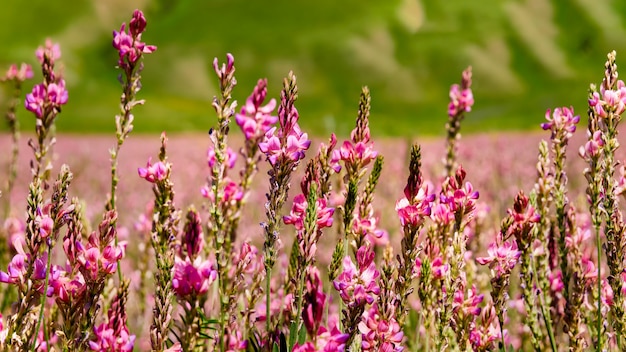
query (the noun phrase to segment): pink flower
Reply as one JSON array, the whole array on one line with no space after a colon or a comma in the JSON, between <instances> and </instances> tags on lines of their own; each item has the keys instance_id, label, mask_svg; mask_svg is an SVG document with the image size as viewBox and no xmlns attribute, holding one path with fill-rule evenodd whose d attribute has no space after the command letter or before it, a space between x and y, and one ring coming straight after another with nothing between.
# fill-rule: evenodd
<instances>
[{"instance_id":1,"label":"pink flower","mask_svg":"<svg viewBox=\"0 0 626 352\"><path fill-rule=\"evenodd\" d=\"M168 166L160 161L155 164L151 164L151 159L149 159L146 168L138 168L138 173L140 177L145 179L150 182L153 183L164 180L167 176L168 172Z\"/></svg>"},{"instance_id":2,"label":"pink flower","mask_svg":"<svg viewBox=\"0 0 626 352\"><path fill-rule=\"evenodd\" d=\"M7 71L5 75L1 80L15 80L19 82L22 82L33 77L32 67L28 64L22 63L19 69L16 64L12 64Z\"/></svg>"},{"instance_id":3,"label":"pink flower","mask_svg":"<svg viewBox=\"0 0 626 352\"><path fill-rule=\"evenodd\" d=\"M359 141L359 142L344 141L344 142L339 150L334 151L333 158L344 161L348 165L356 165L360 168L367 165L378 156L378 152L373 149L373 143Z\"/></svg>"},{"instance_id":4,"label":"pink flower","mask_svg":"<svg viewBox=\"0 0 626 352\"><path fill-rule=\"evenodd\" d=\"M157 50L156 46L152 45L147 45L141 41L141 35L146 26L146 19L141 11L136 10L134 13L129 25L129 32L126 31L126 25L124 22L119 31L113 31L113 47L118 50L119 58L118 65L123 68L127 68L137 62L143 54L148 54Z\"/></svg>"},{"instance_id":5,"label":"pink flower","mask_svg":"<svg viewBox=\"0 0 626 352\"><path fill-rule=\"evenodd\" d=\"M280 156L282 155L282 149L279 137L273 135L276 129L275 127L269 130L266 134L264 142L259 143L259 148L267 157L271 165L276 165Z\"/></svg>"},{"instance_id":6,"label":"pink flower","mask_svg":"<svg viewBox=\"0 0 626 352\"><path fill-rule=\"evenodd\" d=\"M597 130L592 134L594 135L589 135L589 131L588 134L589 138L585 145L580 147L579 151L579 155L584 159L589 159L598 155L600 148L604 146L604 141L602 137L602 131Z\"/></svg>"},{"instance_id":7,"label":"pink flower","mask_svg":"<svg viewBox=\"0 0 626 352\"><path fill-rule=\"evenodd\" d=\"M486 257L476 258L477 262L483 265L489 265L495 277L500 277L503 275L509 274L518 261L521 254L517 247L517 243L514 241L510 241L499 244L498 240L490 245L488 249L488 256Z\"/></svg>"},{"instance_id":8,"label":"pink flower","mask_svg":"<svg viewBox=\"0 0 626 352\"><path fill-rule=\"evenodd\" d=\"M348 255L342 261L343 268L342 272L333 283L336 290L339 291L342 300L349 305L361 306L367 303L370 304L374 302L376 296L381 292L376 280L380 275L373 260L375 254L368 247L364 246L357 251L357 262L359 265L359 270Z\"/></svg>"},{"instance_id":9,"label":"pink flower","mask_svg":"<svg viewBox=\"0 0 626 352\"><path fill-rule=\"evenodd\" d=\"M553 271L549 273L548 278L550 283L550 287L553 292L558 293L562 292L563 288L564 288L564 284L562 280L562 272L560 271Z\"/></svg>"},{"instance_id":10,"label":"pink flower","mask_svg":"<svg viewBox=\"0 0 626 352\"><path fill-rule=\"evenodd\" d=\"M438 203L432 207L432 210L430 216L435 223L440 225L445 226L449 224L454 221L455 215L451 210L447 204L443 203Z\"/></svg>"},{"instance_id":11,"label":"pink flower","mask_svg":"<svg viewBox=\"0 0 626 352\"><path fill-rule=\"evenodd\" d=\"M545 130L551 129L553 132L553 137L557 131L562 131L565 133L565 138L569 139L576 130L576 124L580 121L580 116L576 115L575 117L573 107L562 107L560 108L555 108L552 114L550 108L546 112L545 117L548 122L541 124L541 127Z\"/></svg>"},{"instance_id":12,"label":"pink flower","mask_svg":"<svg viewBox=\"0 0 626 352\"><path fill-rule=\"evenodd\" d=\"M571 249L580 249L583 242L587 241L591 237L592 233L591 234L591 229L584 229L577 227L573 233L569 232L566 234L565 241L566 248Z\"/></svg>"},{"instance_id":13,"label":"pink flower","mask_svg":"<svg viewBox=\"0 0 626 352\"><path fill-rule=\"evenodd\" d=\"M35 218L35 223L39 230L39 235L43 238L47 238L52 232L54 228L54 221L49 215L49 208L45 212L38 208L37 210L37 214Z\"/></svg>"},{"instance_id":14,"label":"pink flower","mask_svg":"<svg viewBox=\"0 0 626 352\"><path fill-rule=\"evenodd\" d=\"M298 194L294 199L292 209L289 215L284 216L283 220L285 224L292 224L298 230L302 230L304 226L304 220L306 216L307 201L304 194ZM331 227L333 223L334 208L327 207L327 200L323 198L316 201L317 215L317 221L318 230L327 227Z\"/></svg>"},{"instance_id":15,"label":"pink flower","mask_svg":"<svg viewBox=\"0 0 626 352\"><path fill-rule=\"evenodd\" d=\"M272 166L281 165L297 165L301 159L305 157L305 152L310 146L311 142L308 138L307 134L302 132L297 122L299 117L298 111L293 104L294 99L290 94L283 90L281 94L281 104L278 110L278 114L279 128L274 127L268 130L265 135L263 141L259 143L259 148L266 156Z\"/></svg>"},{"instance_id":16,"label":"pink flower","mask_svg":"<svg viewBox=\"0 0 626 352\"><path fill-rule=\"evenodd\" d=\"M623 81L620 79L617 83L617 88L614 90L606 90L602 85L600 93L594 91L592 98L590 98L588 102L590 107L592 107L598 116L604 118L608 117L608 113L611 112L617 115L621 115L626 108L626 87ZM602 100L600 96L600 95L602 95Z\"/></svg>"},{"instance_id":17,"label":"pink flower","mask_svg":"<svg viewBox=\"0 0 626 352\"><path fill-rule=\"evenodd\" d=\"M184 261L177 256L173 270L172 287L176 295L180 298L192 295L200 295L208 292L210 286L217 277L217 272L214 267L213 263L208 260L203 260L198 256L192 263L187 257Z\"/></svg>"},{"instance_id":18,"label":"pink flower","mask_svg":"<svg viewBox=\"0 0 626 352\"><path fill-rule=\"evenodd\" d=\"M308 270L308 274L306 280L306 290L304 294L304 302L302 316L305 326L310 336L316 336L321 325L326 303L326 296L320 276L319 270L315 267L311 266Z\"/></svg>"},{"instance_id":19,"label":"pink flower","mask_svg":"<svg viewBox=\"0 0 626 352\"><path fill-rule=\"evenodd\" d=\"M462 112L469 112L474 104L474 100L472 90L469 88L465 89L461 89L457 83L451 86L449 95L450 97L450 102L448 106L448 115L452 117L456 116Z\"/></svg>"},{"instance_id":20,"label":"pink flower","mask_svg":"<svg viewBox=\"0 0 626 352\"><path fill-rule=\"evenodd\" d=\"M72 278L69 272L59 266L54 265L51 269L49 283L48 296L53 297L59 301L66 303L70 302L73 299L79 298L86 290L86 283L82 274L78 271Z\"/></svg>"},{"instance_id":21,"label":"pink flower","mask_svg":"<svg viewBox=\"0 0 626 352\"><path fill-rule=\"evenodd\" d=\"M472 285L471 289L467 290L467 299L465 299L465 295L463 289L457 290L454 295L453 307L453 311L461 310L464 316L472 315L476 316L480 315L481 311L481 307L478 306L482 303L484 298L484 294L477 294L477 289L475 285Z\"/></svg>"},{"instance_id":22,"label":"pink flower","mask_svg":"<svg viewBox=\"0 0 626 352\"><path fill-rule=\"evenodd\" d=\"M57 108L67 103L68 99L68 93L65 87L65 82L62 78L56 83L51 83L47 88L47 96L48 100L52 105L52 106Z\"/></svg>"},{"instance_id":23,"label":"pink flower","mask_svg":"<svg viewBox=\"0 0 626 352\"><path fill-rule=\"evenodd\" d=\"M113 240L114 236L107 238L102 237L108 243L101 243L101 240L96 231L90 235L89 240L85 247L79 240L75 242L77 256L76 260L81 265L81 271L87 280L96 280L100 277L112 274L117 271L117 261L123 258L125 253L125 242L121 242L116 245Z\"/></svg>"},{"instance_id":24,"label":"pink flower","mask_svg":"<svg viewBox=\"0 0 626 352\"><path fill-rule=\"evenodd\" d=\"M24 277L26 273L27 269L27 255L18 253L12 259L8 266L7 272L0 272L0 282L14 284L24 282Z\"/></svg>"},{"instance_id":25,"label":"pink flower","mask_svg":"<svg viewBox=\"0 0 626 352\"><path fill-rule=\"evenodd\" d=\"M227 177L224 179L225 185L223 189L218 191L221 193L221 203L227 203L239 201L243 198L243 193L240 188L238 184ZM201 190L202 196L209 199L214 202L216 197L212 188L208 186L204 186Z\"/></svg>"},{"instance_id":26,"label":"pink flower","mask_svg":"<svg viewBox=\"0 0 626 352\"><path fill-rule=\"evenodd\" d=\"M233 169L235 165L237 159L237 155L231 148L227 148L227 153L225 156L224 164L225 163L229 169ZM214 147L210 147L207 151L207 163L209 167L209 168L213 168L217 161Z\"/></svg>"},{"instance_id":27,"label":"pink flower","mask_svg":"<svg viewBox=\"0 0 626 352\"><path fill-rule=\"evenodd\" d=\"M431 271L434 279L441 279L448 273L450 269L450 265L446 263L445 264L441 255L437 255L434 259L431 264Z\"/></svg>"},{"instance_id":28,"label":"pink flower","mask_svg":"<svg viewBox=\"0 0 626 352\"><path fill-rule=\"evenodd\" d=\"M469 339L474 351L484 351L491 350L495 341L501 338L500 330L494 306L488 306L483 311L480 317L473 326L470 327L470 334ZM506 329L504 332L506 338Z\"/></svg>"},{"instance_id":29,"label":"pink flower","mask_svg":"<svg viewBox=\"0 0 626 352\"><path fill-rule=\"evenodd\" d=\"M129 28L130 32L133 37L138 37L145 30L147 23L143 13L139 10L135 10L133 13L133 16L129 23Z\"/></svg>"},{"instance_id":30,"label":"pink flower","mask_svg":"<svg viewBox=\"0 0 626 352\"><path fill-rule=\"evenodd\" d=\"M353 229L354 233L365 238L369 243L375 246L386 246L389 242L389 234L384 230L377 228L379 219L370 214L370 216L365 217L355 214L353 221Z\"/></svg>"},{"instance_id":31,"label":"pink flower","mask_svg":"<svg viewBox=\"0 0 626 352\"><path fill-rule=\"evenodd\" d=\"M43 114L44 105L46 101L46 95L47 97L46 89L44 84L39 84L34 86L32 92L26 95L25 101L25 105L26 109L34 113L37 118L42 118Z\"/></svg>"},{"instance_id":32,"label":"pink flower","mask_svg":"<svg viewBox=\"0 0 626 352\"><path fill-rule=\"evenodd\" d=\"M342 333L337 327L336 325L329 331L324 327L320 327L316 339L315 338L316 343L311 342L307 342L302 345L296 343L292 351L293 352L343 352L345 349L345 344L350 335Z\"/></svg>"},{"instance_id":33,"label":"pink flower","mask_svg":"<svg viewBox=\"0 0 626 352\"><path fill-rule=\"evenodd\" d=\"M44 58L47 58L50 63L52 64L61 57L61 53L60 46L56 42L54 45L50 39L46 39L45 46L43 47L39 47L36 51L36 56L40 64L44 64Z\"/></svg>"},{"instance_id":34,"label":"pink flower","mask_svg":"<svg viewBox=\"0 0 626 352\"><path fill-rule=\"evenodd\" d=\"M265 135L272 125L278 121L278 117L271 115L277 105L275 99L271 99L266 106L262 106L267 94L267 79L260 79L254 89L252 93L247 99L245 104L242 108L240 113L236 114L235 120L242 130L247 140L257 139Z\"/></svg>"},{"instance_id":35,"label":"pink flower","mask_svg":"<svg viewBox=\"0 0 626 352\"><path fill-rule=\"evenodd\" d=\"M401 352L405 348L401 345L404 337L402 330L396 320L392 317L388 320L382 319L378 311L377 305L375 305L363 313L362 321L359 323L358 328L362 335L362 347L363 351L376 351Z\"/></svg>"},{"instance_id":36,"label":"pink flower","mask_svg":"<svg viewBox=\"0 0 626 352\"><path fill-rule=\"evenodd\" d=\"M306 133L298 133L296 134L291 134L287 137L287 141L286 145L283 150L284 155L291 161L295 162L300 160L304 158L305 152L309 147L311 143Z\"/></svg>"},{"instance_id":37,"label":"pink flower","mask_svg":"<svg viewBox=\"0 0 626 352\"><path fill-rule=\"evenodd\" d=\"M113 327L110 323L104 323L94 328L95 340L89 341L89 346L92 351L123 352L129 352L134 349L135 335L130 335L125 323L117 334Z\"/></svg>"}]
</instances>

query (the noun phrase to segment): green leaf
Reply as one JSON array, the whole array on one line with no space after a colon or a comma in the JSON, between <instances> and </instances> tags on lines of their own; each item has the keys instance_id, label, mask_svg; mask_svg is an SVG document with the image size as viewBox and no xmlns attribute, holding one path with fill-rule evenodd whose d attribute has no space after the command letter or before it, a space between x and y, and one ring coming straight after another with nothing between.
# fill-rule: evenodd
<instances>
[{"instance_id":1,"label":"green leaf","mask_svg":"<svg viewBox=\"0 0 626 352\"><path fill-rule=\"evenodd\" d=\"M305 343L307 335L307 332L305 327L303 323L300 329L298 339L299 346Z\"/></svg>"},{"instance_id":2,"label":"green leaf","mask_svg":"<svg viewBox=\"0 0 626 352\"><path fill-rule=\"evenodd\" d=\"M289 345L289 351L291 351L295 345L295 344L297 340L298 333L297 328L297 320L291 322L289 330L289 342L288 347Z\"/></svg>"}]
</instances>

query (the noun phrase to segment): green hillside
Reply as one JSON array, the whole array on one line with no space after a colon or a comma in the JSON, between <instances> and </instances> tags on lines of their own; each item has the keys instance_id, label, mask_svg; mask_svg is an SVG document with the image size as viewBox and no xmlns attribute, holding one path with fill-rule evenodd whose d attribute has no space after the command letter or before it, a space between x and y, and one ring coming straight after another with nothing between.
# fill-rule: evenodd
<instances>
[{"instance_id":1,"label":"green hillside","mask_svg":"<svg viewBox=\"0 0 626 352\"><path fill-rule=\"evenodd\" d=\"M61 43L70 99L58 122L58 130L73 132L109 132L113 130L113 116L117 112L120 90L115 67L116 54L111 45L112 31L129 18L134 8L141 7L149 20L144 40L159 47L158 51L145 59L144 89L139 95L148 102L136 111L136 130L141 132L207 130L215 119L209 102L215 91L215 81L210 64L216 55L223 61L226 52L234 53L239 83L234 96L243 102L258 78L269 77L271 95L278 96L283 76L292 69L299 77L300 97L298 103L304 128L321 135L333 130L345 135L352 128L361 85L368 85L372 92L372 124L374 133L395 136L440 134L446 119L449 84L459 81L461 71L468 65L473 65L476 106L463 126L464 131L537 128L546 108L571 104L584 116L587 84L601 80L606 52L618 50L618 65L626 55L626 2L603 0L474 0L319 0L315 1L281 0L148 0L136 1L112 0L32 1L5 0L0 10L0 68L16 61L35 63L33 51L48 36ZM32 120L25 111L19 117L28 121Z\"/></svg>"}]
</instances>

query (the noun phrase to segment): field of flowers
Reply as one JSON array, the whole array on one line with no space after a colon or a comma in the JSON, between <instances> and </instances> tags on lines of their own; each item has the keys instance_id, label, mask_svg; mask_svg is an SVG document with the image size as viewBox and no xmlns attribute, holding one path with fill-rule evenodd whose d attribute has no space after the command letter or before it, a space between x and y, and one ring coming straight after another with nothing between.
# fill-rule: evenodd
<instances>
[{"instance_id":1,"label":"field of flowers","mask_svg":"<svg viewBox=\"0 0 626 352\"><path fill-rule=\"evenodd\" d=\"M462 123L474 105L471 67L462 72L459 83L451 85L445 139L409 140L379 139L369 131L370 91L364 86L355 107L355 126L348 139L311 137L299 127L297 78L293 72L286 76L281 93L269 92L265 78L252 87L237 86L234 56L227 54L225 62L215 59L213 66L220 93L213 99L214 116L206 120L207 135L132 136L135 106L144 104L140 93L143 56L159 51L141 40L147 21L139 10L112 36L121 86L120 113L111 120L116 132L114 136L84 136L57 134L54 126L70 96L59 66L62 48L49 41L36 52L44 80L22 94L34 73L30 65L11 66L2 78L13 97L5 115L11 132L0 139L3 188L0 200L4 240L0 242L0 349L5 350L46 351L357 351L624 350L626 346L626 229L620 199L626 192L626 181L618 139L620 118L626 107L626 86L618 78L615 52L609 53L603 70L599 65L599 85L589 87L588 110L582 114L567 106L548 110L536 133L460 136ZM35 131L20 131L16 111L24 106L36 123ZM234 88L252 91L246 102L237 104L232 98Z\"/></svg>"}]
</instances>

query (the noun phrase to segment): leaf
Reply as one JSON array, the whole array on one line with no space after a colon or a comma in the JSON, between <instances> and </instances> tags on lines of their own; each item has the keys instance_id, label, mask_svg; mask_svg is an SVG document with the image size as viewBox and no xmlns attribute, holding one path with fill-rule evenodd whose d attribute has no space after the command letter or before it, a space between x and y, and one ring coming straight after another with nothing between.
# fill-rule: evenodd
<instances>
[{"instance_id":1,"label":"leaf","mask_svg":"<svg viewBox=\"0 0 626 352\"><path fill-rule=\"evenodd\" d=\"M302 325L299 332L298 340L298 344L301 345L305 343L307 335L307 332L305 327L303 323Z\"/></svg>"},{"instance_id":2,"label":"leaf","mask_svg":"<svg viewBox=\"0 0 626 352\"><path fill-rule=\"evenodd\" d=\"M289 345L289 351L291 351L295 345L295 344L297 340L298 333L297 328L297 321L292 321L290 325L289 332L289 342L288 347Z\"/></svg>"}]
</instances>

